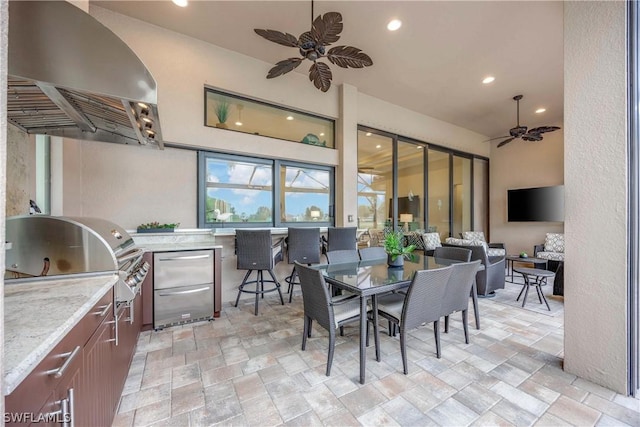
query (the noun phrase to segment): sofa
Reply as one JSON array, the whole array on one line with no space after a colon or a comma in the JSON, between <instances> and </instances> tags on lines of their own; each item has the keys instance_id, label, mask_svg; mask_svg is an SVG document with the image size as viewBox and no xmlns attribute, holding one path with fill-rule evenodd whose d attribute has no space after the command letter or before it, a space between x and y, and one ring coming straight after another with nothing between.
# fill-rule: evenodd
<instances>
[{"instance_id":1,"label":"sofa","mask_svg":"<svg viewBox=\"0 0 640 427\"><path fill-rule=\"evenodd\" d=\"M477 272L476 277L477 291L479 297L489 297L494 295L496 289L504 289L505 285L505 255L489 256L487 250L487 246L481 242L462 239L451 238L447 238L441 246L447 246L462 247L472 251L471 257L471 261L479 259L484 267L484 269Z\"/></svg>"},{"instance_id":2,"label":"sofa","mask_svg":"<svg viewBox=\"0 0 640 427\"><path fill-rule=\"evenodd\" d=\"M563 295L564 281L563 282L564 260L564 252L565 248L564 239L564 234L560 233L546 233L544 244L534 245L534 257L547 260L547 270L555 272L555 277L553 287L553 295Z\"/></svg>"}]
</instances>

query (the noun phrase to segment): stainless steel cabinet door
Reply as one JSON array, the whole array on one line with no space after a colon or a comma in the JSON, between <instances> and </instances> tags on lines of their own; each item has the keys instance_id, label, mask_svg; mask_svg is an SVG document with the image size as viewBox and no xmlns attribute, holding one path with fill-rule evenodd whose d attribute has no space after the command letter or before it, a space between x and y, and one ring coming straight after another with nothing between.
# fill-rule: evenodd
<instances>
[{"instance_id":1,"label":"stainless steel cabinet door","mask_svg":"<svg viewBox=\"0 0 640 427\"><path fill-rule=\"evenodd\" d=\"M209 284L213 282L214 267L213 258L213 250L196 251L162 252L154 253L154 289L162 289L203 284Z\"/></svg>"},{"instance_id":2,"label":"stainless steel cabinet door","mask_svg":"<svg viewBox=\"0 0 640 427\"><path fill-rule=\"evenodd\" d=\"M179 323L197 319L213 317L213 283L162 289L154 291L154 328L156 328L173 323Z\"/></svg>"}]
</instances>

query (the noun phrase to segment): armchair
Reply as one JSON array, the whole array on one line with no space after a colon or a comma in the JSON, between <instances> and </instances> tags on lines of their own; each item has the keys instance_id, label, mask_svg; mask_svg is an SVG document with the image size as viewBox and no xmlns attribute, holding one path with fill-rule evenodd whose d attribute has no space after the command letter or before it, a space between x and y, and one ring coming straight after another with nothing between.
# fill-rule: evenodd
<instances>
[{"instance_id":1,"label":"armchair","mask_svg":"<svg viewBox=\"0 0 640 427\"><path fill-rule=\"evenodd\" d=\"M472 251L471 261L480 260L484 268L476 273L477 292L479 297L491 297L497 289L504 289L505 285L505 256L489 256L486 247L479 242L462 239L447 238L443 246L452 246L463 247Z\"/></svg>"},{"instance_id":2,"label":"armchair","mask_svg":"<svg viewBox=\"0 0 640 427\"><path fill-rule=\"evenodd\" d=\"M504 243L488 243L485 237L484 232L480 231L467 231L462 233L462 238L466 240L478 241L486 244L487 252L488 256L506 256L506 247Z\"/></svg>"},{"instance_id":3,"label":"armchair","mask_svg":"<svg viewBox=\"0 0 640 427\"><path fill-rule=\"evenodd\" d=\"M547 260L547 270L555 272L555 278L553 286L553 295L563 295L563 291L564 249L564 235L561 233L547 233L546 235L544 244L534 245L534 255L535 257Z\"/></svg>"}]
</instances>

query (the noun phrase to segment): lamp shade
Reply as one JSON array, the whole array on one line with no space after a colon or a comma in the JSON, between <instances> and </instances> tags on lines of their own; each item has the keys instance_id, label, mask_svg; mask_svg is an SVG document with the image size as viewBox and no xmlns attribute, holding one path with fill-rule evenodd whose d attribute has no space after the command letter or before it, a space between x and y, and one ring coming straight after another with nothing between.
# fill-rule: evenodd
<instances>
[{"instance_id":1,"label":"lamp shade","mask_svg":"<svg viewBox=\"0 0 640 427\"><path fill-rule=\"evenodd\" d=\"M320 218L321 214L321 212L317 210L311 210L310 212L310 216L313 218Z\"/></svg>"},{"instance_id":2,"label":"lamp shade","mask_svg":"<svg viewBox=\"0 0 640 427\"><path fill-rule=\"evenodd\" d=\"M405 223L414 221L413 220L413 215L411 214L400 214L400 222Z\"/></svg>"}]
</instances>

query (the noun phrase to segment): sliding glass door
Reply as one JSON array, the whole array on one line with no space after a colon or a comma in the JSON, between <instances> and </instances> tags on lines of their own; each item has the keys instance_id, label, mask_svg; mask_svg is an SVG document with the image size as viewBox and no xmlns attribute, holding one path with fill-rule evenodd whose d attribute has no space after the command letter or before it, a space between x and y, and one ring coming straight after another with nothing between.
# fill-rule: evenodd
<instances>
[{"instance_id":1,"label":"sliding glass door","mask_svg":"<svg viewBox=\"0 0 640 427\"><path fill-rule=\"evenodd\" d=\"M450 205L450 173L451 169L450 164L450 154L429 148L428 153L428 211L429 231L439 232L441 240L443 240L450 236L450 214L451 210Z\"/></svg>"}]
</instances>

